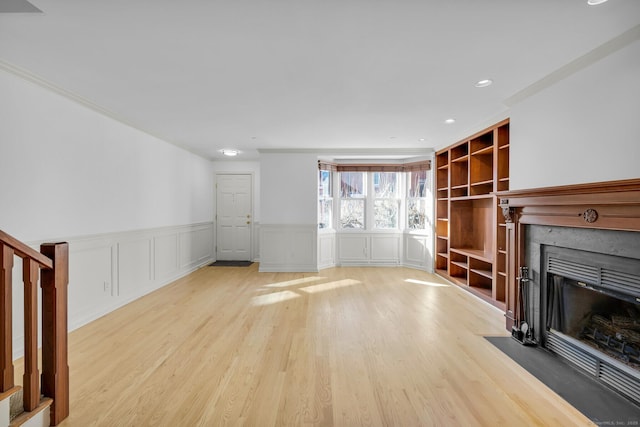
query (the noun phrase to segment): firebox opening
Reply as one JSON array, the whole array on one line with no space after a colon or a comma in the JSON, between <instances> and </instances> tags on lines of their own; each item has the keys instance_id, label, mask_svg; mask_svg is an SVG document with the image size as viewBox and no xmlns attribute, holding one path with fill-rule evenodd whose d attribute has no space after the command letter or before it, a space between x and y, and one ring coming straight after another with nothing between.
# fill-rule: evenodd
<instances>
[{"instance_id":1,"label":"firebox opening","mask_svg":"<svg viewBox=\"0 0 640 427\"><path fill-rule=\"evenodd\" d=\"M577 340L640 372L640 306L633 297L601 289L595 285L549 273L547 281L547 306L546 331L554 330Z\"/></svg>"},{"instance_id":2,"label":"firebox opening","mask_svg":"<svg viewBox=\"0 0 640 427\"><path fill-rule=\"evenodd\" d=\"M559 246L555 245L541 245L543 259L541 274L539 322L541 333L541 341L544 347L629 399L636 404L640 402L640 259Z\"/></svg>"}]
</instances>

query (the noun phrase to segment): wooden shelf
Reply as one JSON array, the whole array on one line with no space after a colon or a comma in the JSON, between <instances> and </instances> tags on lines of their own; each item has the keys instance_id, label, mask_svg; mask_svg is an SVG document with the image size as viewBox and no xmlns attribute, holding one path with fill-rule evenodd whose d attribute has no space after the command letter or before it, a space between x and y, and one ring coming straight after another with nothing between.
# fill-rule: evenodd
<instances>
[{"instance_id":1,"label":"wooden shelf","mask_svg":"<svg viewBox=\"0 0 640 427\"><path fill-rule=\"evenodd\" d=\"M491 270L483 270L475 269L471 268L470 271L479 275L485 277L489 279L493 279L493 275Z\"/></svg>"},{"instance_id":2,"label":"wooden shelf","mask_svg":"<svg viewBox=\"0 0 640 427\"><path fill-rule=\"evenodd\" d=\"M475 195L473 196L469 196L451 197L449 200L452 202L460 201L477 200L484 200L482 199L488 200L492 200L494 196L488 195Z\"/></svg>"},{"instance_id":3,"label":"wooden shelf","mask_svg":"<svg viewBox=\"0 0 640 427\"><path fill-rule=\"evenodd\" d=\"M506 257L506 225L498 207L497 192L509 189L509 119L502 121L436 153L436 187L438 191L436 202L436 247L435 268L437 273L502 309L505 309Z\"/></svg>"},{"instance_id":4,"label":"wooden shelf","mask_svg":"<svg viewBox=\"0 0 640 427\"><path fill-rule=\"evenodd\" d=\"M487 185L491 185L493 184L493 180L491 179L489 180L481 181L477 182L473 182L469 185L474 186Z\"/></svg>"},{"instance_id":5,"label":"wooden shelf","mask_svg":"<svg viewBox=\"0 0 640 427\"><path fill-rule=\"evenodd\" d=\"M464 155L464 156L459 157L451 160L452 163L463 162L467 162L469 157L468 155Z\"/></svg>"},{"instance_id":6,"label":"wooden shelf","mask_svg":"<svg viewBox=\"0 0 640 427\"><path fill-rule=\"evenodd\" d=\"M492 145L472 152L472 156L486 154L492 154L493 150L493 146Z\"/></svg>"},{"instance_id":7,"label":"wooden shelf","mask_svg":"<svg viewBox=\"0 0 640 427\"><path fill-rule=\"evenodd\" d=\"M468 256L489 263L493 262L493 258L491 253L479 249L467 248L457 248L459 247L453 248L449 248L451 252L455 252L461 255Z\"/></svg>"}]
</instances>

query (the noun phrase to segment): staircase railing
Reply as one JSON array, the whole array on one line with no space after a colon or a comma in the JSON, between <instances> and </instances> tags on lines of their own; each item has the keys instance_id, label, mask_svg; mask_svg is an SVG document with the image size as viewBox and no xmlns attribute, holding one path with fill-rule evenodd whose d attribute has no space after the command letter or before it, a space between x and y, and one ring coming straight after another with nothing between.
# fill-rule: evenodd
<instances>
[{"instance_id":1,"label":"staircase railing","mask_svg":"<svg viewBox=\"0 0 640 427\"><path fill-rule=\"evenodd\" d=\"M68 243L47 243L40 245L40 253L0 230L0 393L14 389L12 302L13 269L15 256L22 258L24 291L24 353L23 400L25 412L31 412L39 406L41 394L53 400L50 410L50 425L57 425L69 415L69 376L67 346L67 298L68 276ZM39 278L42 291L42 361L41 388L39 384L40 376L38 370L38 294L37 286Z\"/></svg>"}]
</instances>

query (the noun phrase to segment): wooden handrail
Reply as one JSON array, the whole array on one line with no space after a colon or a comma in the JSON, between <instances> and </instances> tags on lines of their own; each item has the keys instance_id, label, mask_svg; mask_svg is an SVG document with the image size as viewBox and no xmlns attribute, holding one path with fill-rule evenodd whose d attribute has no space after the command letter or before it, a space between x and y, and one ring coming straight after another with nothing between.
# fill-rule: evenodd
<instances>
[{"instance_id":1,"label":"wooden handrail","mask_svg":"<svg viewBox=\"0 0 640 427\"><path fill-rule=\"evenodd\" d=\"M50 425L57 425L69 415L69 377L67 344L68 243L49 243L41 245L38 252L4 232L0 231L0 393L15 388L12 355L12 283L13 256L19 256L23 261L24 303L24 334L25 348L24 352L23 401L24 411L29 412L39 407L41 394L53 400L50 409ZM38 305L37 286L39 275L42 292L42 365L41 388L37 359L38 319Z\"/></svg>"},{"instance_id":2,"label":"wooden handrail","mask_svg":"<svg viewBox=\"0 0 640 427\"><path fill-rule=\"evenodd\" d=\"M52 260L6 233L0 230L0 241L14 250L17 256L21 258L30 258L37 262L41 267L51 269L53 268Z\"/></svg>"}]
</instances>

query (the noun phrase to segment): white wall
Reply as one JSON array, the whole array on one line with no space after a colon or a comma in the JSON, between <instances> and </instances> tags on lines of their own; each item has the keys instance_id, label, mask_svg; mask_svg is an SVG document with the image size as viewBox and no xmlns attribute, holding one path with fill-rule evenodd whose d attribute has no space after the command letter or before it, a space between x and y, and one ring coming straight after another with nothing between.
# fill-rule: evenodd
<instances>
[{"instance_id":1,"label":"white wall","mask_svg":"<svg viewBox=\"0 0 640 427\"><path fill-rule=\"evenodd\" d=\"M314 154L282 153L262 153L260 162L261 166L260 172L261 190L261 224L293 224L298 225L303 224L307 225L312 224L317 227L317 202L318 168L317 164L318 156Z\"/></svg>"},{"instance_id":2,"label":"white wall","mask_svg":"<svg viewBox=\"0 0 640 427\"><path fill-rule=\"evenodd\" d=\"M213 218L211 162L156 138L118 122L59 95L4 71L0 70L0 170L0 201L0 228L23 241L27 241L207 222Z\"/></svg>"},{"instance_id":3,"label":"white wall","mask_svg":"<svg viewBox=\"0 0 640 427\"><path fill-rule=\"evenodd\" d=\"M65 97L0 69L0 229L37 248L41 241L64 240L69 242L69 328L74 329L178 278L209 262L213 257L213 172L209 161L98 113ZM19 356L23 350L21 260L16 259L13 271L13 288L14 356Z\"/></svg>"},{"instance_id":4,"label":"white wall","mask_svg":"<svg viewBox=\"0 0 640 427\"><path fill-rule=\"evenodd\" d=\"M513 106L511 111L510 182L511 190L635 178L640 177L640 83L640 41L636 41Z\"/></svg>"},{"instance_id":5,"label":"white wall","mask_svg":"<svg viewBox=\"0 0 640 427\"><path fill-rule=\"evenodd\" d=\"M317 190L318 180L317 154L281 153L261 153L260 170L261 194L261 220L259 237L260 245L260 271L318 271L317 242Z\"/></svg>"}]
</instances>

